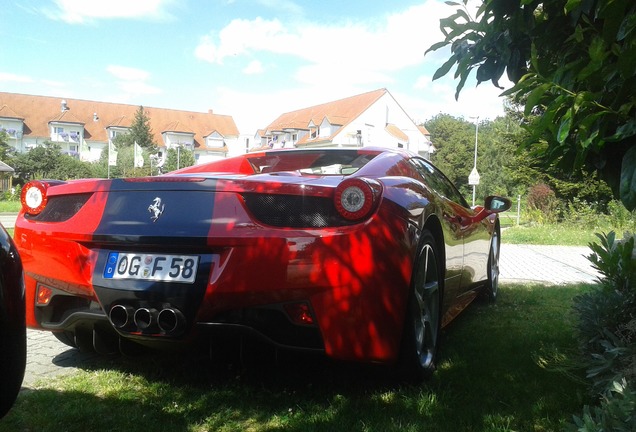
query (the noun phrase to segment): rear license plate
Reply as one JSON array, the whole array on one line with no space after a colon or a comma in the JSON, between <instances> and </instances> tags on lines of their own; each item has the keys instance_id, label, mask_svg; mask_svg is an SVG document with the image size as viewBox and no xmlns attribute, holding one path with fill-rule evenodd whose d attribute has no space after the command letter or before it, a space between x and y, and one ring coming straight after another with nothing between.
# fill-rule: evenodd
<instances>
[{"instance_id":1,"label":"rear license plate","mask_svg":"<svg viewBox=\"0 0 636 432\"><path fill-rule=\"evenodd\" d=\"M199 256L132 253L109 252L103 275L104 279L127 279L155 281L193 283L195 281L199 260Z\"/></svg>"}]
</instances>

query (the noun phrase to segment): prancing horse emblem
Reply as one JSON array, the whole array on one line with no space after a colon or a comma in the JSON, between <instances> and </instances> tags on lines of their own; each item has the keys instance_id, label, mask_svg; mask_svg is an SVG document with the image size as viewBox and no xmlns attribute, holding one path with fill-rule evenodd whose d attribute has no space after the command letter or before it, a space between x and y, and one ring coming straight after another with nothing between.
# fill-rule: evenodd
<instances>
[{"instance_id":1,"label":"prancing horse emblem","mask_svg":"<svg viewBox=\"0 0 636 432\"><path fill-rule=\"evenodd\" d=\"M164 210L165 205L161 203L161 198L157 197L156 197L153 202L148 208L148 212L152 213L151 220L155 223L162 214Z\"/></svg>"}]
</instances>

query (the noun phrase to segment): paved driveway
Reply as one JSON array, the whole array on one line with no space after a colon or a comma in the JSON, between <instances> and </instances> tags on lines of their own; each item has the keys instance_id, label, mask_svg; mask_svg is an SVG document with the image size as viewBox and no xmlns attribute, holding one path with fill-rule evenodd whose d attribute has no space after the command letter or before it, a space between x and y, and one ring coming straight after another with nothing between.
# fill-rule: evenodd
<instances>
[{"instance_id":1,"label":"paved driveway","mask_svg":"<svg viewBox=\"0 0 636 432\"><path fill-rule=\"evenodd\" d=\"M588 247L553 246L520 245L502 244L500 262L500 282L537 282L549 285L575 283L595 283L599 275L586 257L592 252Z\"/></svg>"}]
</instances>

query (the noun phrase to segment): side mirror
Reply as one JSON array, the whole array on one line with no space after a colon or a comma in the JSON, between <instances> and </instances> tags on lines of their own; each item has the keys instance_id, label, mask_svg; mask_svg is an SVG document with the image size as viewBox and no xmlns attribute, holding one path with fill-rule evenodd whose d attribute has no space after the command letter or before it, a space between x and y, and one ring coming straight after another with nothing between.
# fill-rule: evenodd
<instances>
[{"instance_id":1,"label":"side mirror","mask_svg":"<svg viewBox=\"0 0 636 432\"><path fill-rule=\"evenodd\" d=\"M484 208L488 211L492 213L497 213L506 211L511 208L512 204L511 200L507 198L498 196L488 196L485 200Z\"/></svg>"}]
</instances>

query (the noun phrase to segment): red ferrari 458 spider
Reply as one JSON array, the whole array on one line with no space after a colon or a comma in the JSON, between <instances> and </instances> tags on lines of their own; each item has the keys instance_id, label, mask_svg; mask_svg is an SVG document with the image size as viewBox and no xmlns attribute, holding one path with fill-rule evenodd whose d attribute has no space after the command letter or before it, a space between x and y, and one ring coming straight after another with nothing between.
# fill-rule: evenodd
<instances>
[{"instance_id":1,"label":"red ferrari 458 spider","mask_svg":"<svg viewBox=\"0 0 636 432\"><path fill-rule=\"evenodd\" d=\"M109 353L142 345L167 347L216 335L252 335L277 347L322 352L334 359L395 364L417 376L426 376L434 369L440 330L483 289L493 299L497 295L500 230L497 214L511 207L508 198L488 197L483 206L472 209L451 182L426 159L403 151L372 148L351 149L314 149L265 151L198 165L156 177L62 181L31 181L22 190L23 207L16 224L15 237L25 270L28 327L50 330L68 345Z\"/></svg>"}]
</instances>

